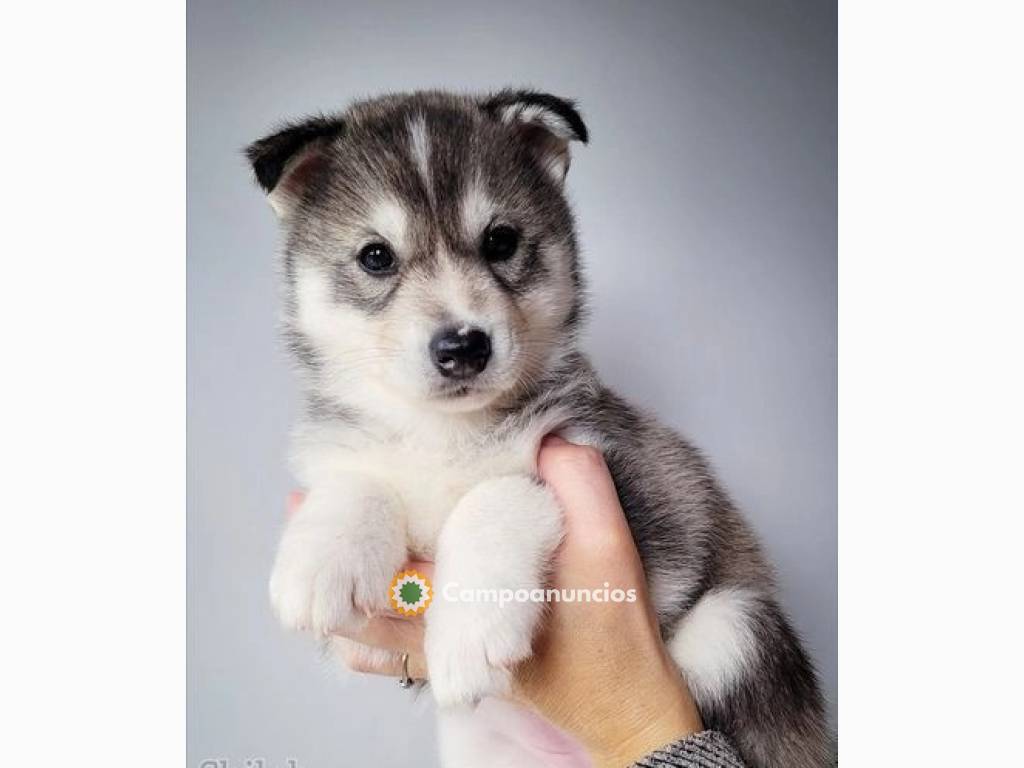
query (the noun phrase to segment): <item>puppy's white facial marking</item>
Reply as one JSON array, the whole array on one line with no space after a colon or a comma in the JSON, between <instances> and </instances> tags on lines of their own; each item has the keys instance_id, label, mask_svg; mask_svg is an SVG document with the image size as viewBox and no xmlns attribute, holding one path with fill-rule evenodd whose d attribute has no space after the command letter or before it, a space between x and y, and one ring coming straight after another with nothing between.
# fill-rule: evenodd
<instances>
[{"instance_id":1,"label":"puppy's white facial marking","mask_svg":"<svg viewBox=\"0 0 1024 768\"><path fill-rule=\"evenodd\" d=\"M459 269L451 258L445 256L439 265L432 289L432 297L444 310L445 314L452 318L460 329L483 325L486 331L489 325L488 320L474 295L473 282L463 271Z\"/></svg>"},{"instance_id":2,"label":"puppy's white facial marking","mask_svg":"<svg viewBox=\"0 0 1024 768\"><path fill-rule=\"evenodd\" d=\"M432 189L430 169L430 143L424 118L420 115L409 121L410 149L413 160L429 195Z\"/></svg>"},{"instance_id":3,"label":"puppy's white facial marking","mask_svg":"<svg viewBox=\"0 0 1024 768\"><path fill-rule=\"evenodd\" d=\"M461 205L461 218L464 233L468 240L475 241L491 222L495 214L496 206L488 194L482 181L479 177L474 177L467 186Z\"/></svg>"},{"instance_id":4,"label":"puppy's white facial marking","mask_svg":"<svg viewBox=\"0 0 1024 768\"><path fill-rule=\"evenodd\" d=\"M372 209L369 221L370 225L375 232L388 240L391 245L400 251L404 250L406 244L407 226L407 214L402 205L395 199L388 197L382 197Z\"/></svg>"},{"instance_id":5,"label":"puppy's white facial marking","mask_svg":"<svg viewBox=\"0 0 1024 768\"><path fill-rule=\"evenodd\" d=\"M343 363L347 355L364 348L373 336L374 329L370 320L362 313L343 304L339 304L331 298L331 286L329 281L318 267L300 265L296 270L295 288L298 308L297 325L319 348L330 350L340 358L338 363Z\"/></svg>"},{"instance_id":6,"label":"puppy's white facial marking","mask_svg":"<svg viewBox=\"0 0 1024 768\"><path fill-rule=\"evenodd\" d=\"M758 645L751 622L756 593L744 589L725 588L708 591L680 621L668 644L669 653L682 670L698 701L720 700L756 661Z\"/></svg>"}]
</instances>

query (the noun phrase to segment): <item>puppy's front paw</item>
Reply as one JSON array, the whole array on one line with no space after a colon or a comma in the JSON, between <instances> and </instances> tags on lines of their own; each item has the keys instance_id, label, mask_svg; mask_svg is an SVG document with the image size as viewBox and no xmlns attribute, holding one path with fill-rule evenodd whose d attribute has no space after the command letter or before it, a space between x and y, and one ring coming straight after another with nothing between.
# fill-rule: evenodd
<instances>
[{"instance_id":1,"label":"puppy's front paw","mask_svg":"<svg viewBox=\"0 0 1024 768\"><path fill-rule=\"evenodd\" d=\"M270 581L270 599L277 615L285 627L325 634L336 629L361 626L368 615L385 610L388 604L387 594L389 583L404 561L406 553L404 537L393 510L385 499L335 491L313 491L309 493L301 508L289 522L282 536Z\"/></svg>"},{"instance_id":2,"label":"puppy's front paw","mask_svg":"<svg viewBox=\"0 0 1024 768\"><path fill-rule=\"evenodd\" d=\"M508 691L513 667L530 656L533 631L540 619L541 606L529 603L507 604L501 607L494 605L447 605L442 602L431 606L425 640L425 651L433 694L439 706L446 707L475 703L486 696L503 694Z\"/></svg>"},{"instance_id":3,"label":"puppy's front paw","mask_svg":"<svg viewBox=\"0 0 1024 768\"><path fill-rule=\"evenodd\" d=\"M472 703L486 696L506 692L514 666L530 656L532 639L543 615L543 602L513 600L514 596L534 597L544 584L546 567L561 537L561 514L552 493L527 476L507 476L484 481L470 490L456 505L439 538L435 572L436 596L426 615L425 648L433 693L441 707ZM459 590L459 585L470 589L465 594Z\"/></svg>"}]
</instances>

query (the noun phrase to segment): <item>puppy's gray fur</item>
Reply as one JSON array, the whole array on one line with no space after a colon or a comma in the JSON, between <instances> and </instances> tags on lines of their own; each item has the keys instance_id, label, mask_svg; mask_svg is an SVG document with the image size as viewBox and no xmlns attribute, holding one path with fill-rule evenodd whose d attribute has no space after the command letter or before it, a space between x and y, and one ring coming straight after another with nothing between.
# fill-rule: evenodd
<instances>
[{"instance_id":1,"label":"puppy's gray fur","mask_svg":"<svg viewBox=\"0 0 1024 768\"><path fill-rule=\"evenodd\" d=\"M275 605L287 625L324 630L378 607L394 565L411 552L437 558L440 577L447 552L481 547L493 561L522 533L524 550L509 556L532 564L529 578L540 580L559 533L553 528L528 541L520 527L544 528L545 522L514 520L545 501L530 499L530 485L506 488L509 509L491 513L485 524L448 534L448 517L493 478L533 475L533 455L544 432L557 431L599 447L609 465L645 566L666 643L690 683L706 726L729 734L751 766L781 768L825 766L834 760L815 672L776 599L773 578L754 536L693 446L604 387L575 343L584 305L573 218L562 189L572 141L587 141L587 129L571 102L536 92L506 91L480 98L435 91L394 95L355 104L342 114L294 122L246 150L258 179L284 223L284 328L308 392L306 416L296 433L295 465L321 513L301 514L285 534L272 585ZM493 362L476 380L455 389L430 367L425 342L435 329L451 323L484 326L494 339ZM473 681L447 673L444 644L459 644L463 662L476 653L463 634L486 619L463 613L460 632L445 632L443 610L428 610L428 659L442 705L458 704L500 690L502 676L483 674ZM521 235L515 256L491 264L480 255L481 236L497 222L512 225ZM365 273L356 256L369 241L386 241L398 259L397 271L386 278ZM498 619L509 626L508 664L525 654L540 615L525 613ZM344 523L332 521L333 507L353 505L367 511ZM360 543L332 549L320 541L350 530ZM506 543L488 541L490 526Z\"/></svg>"}]
</instances>

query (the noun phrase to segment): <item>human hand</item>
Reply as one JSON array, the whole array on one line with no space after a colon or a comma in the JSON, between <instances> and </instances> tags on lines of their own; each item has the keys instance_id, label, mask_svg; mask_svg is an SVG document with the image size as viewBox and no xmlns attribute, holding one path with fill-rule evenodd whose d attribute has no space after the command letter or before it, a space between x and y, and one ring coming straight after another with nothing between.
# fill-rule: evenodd
<instances>
[{"instance_id":1,"label":"human hand","mask_svg":"<svg viewBox=\"0 0 1024 768\"><path fill-rule=\"evenodd\" d=\"M702 729L699 713L679 672L665 649L648 593L643 569L609 472L599 451L593 448L574 445L554 436L545 439L538 457L539 474L553 490L565 514L566 537L558 553L551 587L557 590L598 589L608 583L611 589L635 590L636 602L555 602L529 661L522 666L517 676L516 697L577 738L587 748L598 768L628 765L657 748Z\"/></svg>"}]
</instances>

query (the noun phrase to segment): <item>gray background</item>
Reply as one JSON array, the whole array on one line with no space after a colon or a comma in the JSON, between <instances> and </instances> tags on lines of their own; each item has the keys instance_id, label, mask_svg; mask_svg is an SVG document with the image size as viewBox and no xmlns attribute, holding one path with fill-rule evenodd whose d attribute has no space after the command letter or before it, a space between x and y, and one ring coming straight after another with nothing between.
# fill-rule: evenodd
<instances>
[{"instance_id":1,"label":"gray background","mask_svg":"<svg viewBox=\"0 0 1024 768\"><path fill-rule=\"evenodd\" d=\"M273 768L292 756L301 767L434 765L430 710L385 679L340 679L319 659L309 641L280 631L269 611L266 583L290 480L284 466L286 434L296 403L294 383L277 339L274 258L278 237L272 213L249 178L238 150L286 117L340 107L355 97L418 87L490 89L508 84L528 85L578 99L593 139L575 153L568 186L577 210L594 311L586 345L607 381L700 444L758 531L779 572L784 601L821 671L833 718L836 689L836 7L826 2L457 2L217 2L188 3L188 759L191 767L208 758L227 758L233 767L260 756Z\"/></svg>"}]
</instances>

